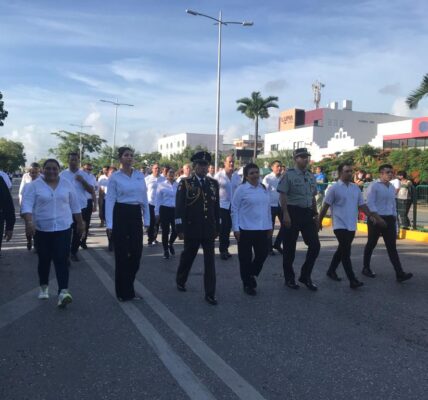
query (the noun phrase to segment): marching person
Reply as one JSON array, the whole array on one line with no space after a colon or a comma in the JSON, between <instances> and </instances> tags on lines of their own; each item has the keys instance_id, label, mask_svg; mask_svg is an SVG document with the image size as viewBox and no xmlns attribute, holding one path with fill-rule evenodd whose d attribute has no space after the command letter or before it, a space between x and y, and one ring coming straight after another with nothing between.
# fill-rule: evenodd
<instances>
[{"instance_id":1,"label":"marching person","mask_svg":"<svg viewBox=\"0 0 428 400\"><path fill-rule=\"evenodd\" d=\"M219 201L219 189L217 181L206 176L211 157L208 152L202 151L193 155L191 159L193 163L194 173L191 177L182 179L179 184L177 191L175 217L176 227L179 238L184 240L184 249L181 255L176 278L177 290L186 292L186 282L194 260L201 245L204 255L204 276L205 300L212 305L216 305L217 301L215 295L216 281L214 243L219 231L220 208Z\"/></svg>"},{"instance_id":2,"label":"marching person","mask_svg":"<svg viewBox=\"0 0 428 400\"><path fill-rule=\"evenodd\" d=\"M90 193L92 195L94 189L91 184L87 182L87 174L78 168L80 161L78 153L72 152L68 154L69 168L60 173L60 177L68 180L73 185L81 208L82 214L87 206L87 200L86 193ZM70 259L75 262L80 261L77 254L81 241L81 235L77 229L77 224L75 223L72 227L72 233L70 255Z\"/></svg>"},{"instance_id":3,"label":"marching person","mask_svg":"<svg viewBox=\"0 0 428 400\"><path fill-rule=\"evenodd\" d=\"M158 243L157 238L158 233L159 229L159 225L156 220L155 215L155 209L157 188L158 184L165 180L164 176L160 174L160 169L159 164L155 163L152 167L152 173L145 178L145 182L147 187L147 192L149 205L150 215L150 225L147 232L148 236L148 245L151 246Z\"/></svg>"},{"instance_id":4,"label":"marching person","mask_svg":"<svg viewBox=\"0 0 428 400\"><path fill-rule=\"evenodd\" d=\"M313 291L317 291L317 286L311 281L311 275L313 267L320 250L320 243L318 235L318 216L315 199L316 189L316 182L312 173L307 169L310 155L306 148L298 148L293 152L293 156L295 163L295 168L289 168L279 183L277 190L280 192L280 203L283 214L284 232L283 265L285 281L286 286L293 289L298 289L299 285L295 283L295 274L293 268L293 263L295 258L296 244L300 232L305 243L308 247L305 261L301 269L299 281Z\"/></svg>"},{"instance_id":5,"label":"marching person","mask_svg":"<svg viewBox=\"0 0 428 400\"><path fill-rule=\"evenodd\" d=\"M32 163L28 172L23 175L19 189L19 203L21 206L22 202L22 198L25 192L25 190L31 182L37 179L40 175L40 165L37 163ZM33 244L33 240L32 236L27 236L27 249L31 251Z\"/></svg>"},{"instance_id":6,"label":"marching person","mask_svg":"<svg viewBox=\"0 0 428 400\"><path fill-rule=\"evenodd\" d=\"M275 221L277 217L280 222L280 229L278 233L274 243L273 242L273 234L272 236L269 250L271 255L275 255L274 248L281 254L283 254L283 250L281 247L281 243L283 239L284 230L282 222L282 217L281 208L279 202L279 193L277 189L281 176L281 162L277 160L274 160L271 165L272 172L264 177L263 183L269 193L270 198L270 202L272 221L272 229L275 230Z\"/></svg>"},{"instance_id":7,"label":"marching person","mask_svg":"<svg viewBox=\"0 0 428 400\"><path fill-rule=\"evenodd\" d=\"M228 155L224 161L224 169L218 172L214 177L217 181L219 186L220 206L220 221L219 244L220 259L226 260L233 256L228 251L230 244L230 233L232 228L231 211L231 204L234 192L241 182L241 178L234 170L234 159L233 155Z\"/></svg>"},{"instance_id":8,"label":"marching person","mask_svg":"<svg viewBox=\"0 0 428 400\"><path fill-rule=\"evenodd\" d=\"M16 220L15 214L15 210L12 197L9 189L5 181L0 177L0 258L1 256L1 250L3 234L6 241L10 241L13 235L13 231Z\"/></svg>"},{"instance_id":9,"label":"marching person","mask_svg":"<svg viewBox=\"0 0 428 400\"><path fill-rule=\"evenodd\" d=\"M324 172L323 167L319 166L317 166L314 174L317 184L317 192L316 197L317 211L320 212L323 202L325 195L325 190L327 186L328 182L328 180Z\"/></svg>"},{"instance_id":10,"label":"marching person","mask_svg":"<svg viewBox=\"0 0 428 400\"><path fill-rule=\"evenodd\" d=\"M134 155L132 149L125 147L119 147L118 152L120 163L120 170L111 175L109 179L106 200L106 223L108 235L113 237L113 241L115 257L115 287L116 295L119 301L127 301L140 298L135 294L134 285L135 277L139 268L143 247L143 217L145 226L150 226L150 213L145 179L141 172L133 168Z\"/></svg>"},{"instance_id":11,"label":"marching person","mask_svg":"<svg viewBox=\"0 0 428 400\"><path fill-rule=\"evenodd\" d=\"M169 169L166 181L159 183L157 187L155 211L156 218L162 229L162 243L164 251L163 259L169 259L169 255L175 255L175 251L173 245L177 236L175 225L175 204L177 189L178 185L175 180L175 172L173 169ZM171 231L171 235L169 236L170 231Z\"/></svg>"},{"instance_id":12,"label":"marching person","mask_svg":"<svg viewBox=\"0 0 428 400\"><path fill-rule=\"evenodd\" d=\"M397 173L397 177L400 181L400 187L398 192L396 196L397 202L398 213L400 221L400 225L405 229L409 229L411 224L408 215L412 203L413 197L413 192L414 188L412 183L407 177L407 173L404 171L400 171Z\"/></svg>"},{"instance_id":13,"label":"marching person","mask_svg":"<svg viewBox=\"0 0 428 400\"><path fill-rule=\"evenodd\" d=\"M191 168L190 164L184 164L182 168L182 173L177 179L177 183L180 183L181 179L190 177L191 173Z\"/></svg>"},{"instance_id":14,"label":"marching person","mask_svg":"<svg viewBox=\"0 0 428 400\"><path fill-rule=\"evenodd\" d=\"M97 211L97 203L96 196L97 182L95 177L92 172L93 168L92 164L88 162L84 164L83 169L86 175L86 181L92 188L91 192L86 191L85 196L87 201L86 206L82 211L82 217L85 223L85 231L83 235L81 240L80 245L83 249L87 249L87 237L88 237L91 220L92 213Z\"/></svg>"},{"instance_id":15,"label":"marching person","mask_svg":"<svg viewBox=\"0 0 428 400\"><path fill-rule=\"evenodd\" d=\"M362 271L363 275L373 278L376 276L370 266L371 257L380 236L383 236L388 255L395 270L397 282L402 282L412 278L413 274L404 272L399 257L396 246L396 189L390 182L393 176L393 167L389 164L384 164L379 167L380 179L372 183L367 190L367 206L372 212L376 212L385 221L386 225L375 225L372 221L368 220L368 240L364 250L364 267Z\"/></svg>"},{"instance_id":16,"label":"marching person","mask_svg":"<svg viewBox=\"0 0 428 400\"><path fill-rule=\"evenodd\" d=\"M232 202L232 220L234 235L238 243L238 254L240 266L240 273L245 293L252 296L256 295L257 282L255 277L259 276L269 251L272 233L272 222L270 198L269 192L260 181L260 172L259 168L256 164L250 163L245 166L243 172L243 182L235 191Z\"/></svg>"},{"instance_id":17,"label":"marching person","mask_svg":"<svg viewBox=\"0 0 428 400\"><path fill-rule=\"evenodd\" d=\"M98 178L97 182L98 192L98 206L100 222L100 227L104 227L105 225L105 190L107 186L108 182L108 172L110 167L108 165L104 165L102 169L102 173Z\"/></svg>"},{"instance_id":18,"label":"marching person","mask_svg":"<svg viewBox=\"0 0 428 400\"><path fill-rule=\"evenodd\" d=\"M319 216L319 229L322 230L322 221L331 206L333 223L333 230L339 244L328 269L327 276L334 281L341 281L336 271L341 261L350 283L350 288L355 289L363 285L355 276L352 266L351 257L351 247L354 239L357 226L358 214L358 209L362 210L374 223L381 225L385 225L384 221L375 213L371 212L364 202L363 195L357 184L352 182L353 172L352 165L345 163L341 163L338 167L339 180L333 184L327 193Z\"/></svg>"},{"instance_id":19,"label":"marching person","mask_svg":"<svg viewBox=\"0 0 428 400\"><path fill-rule=\"evenodd\" d=\"M47 159L43 165L43 177L32 182L26 190L23 198L22 211L27 236L35 236L37 241L38 269L40 288L38 299L49 299L49 291L48 286L51 261L53 261L58 285L58 307L63 308L72 301L72 297L68 290L69 276L68 258L70 253L71 233L71 226L74 218L78 234L83 234L84 224L81 213L81 205L78 200L72 183L59 175L60 167L58 161L54 159Z\"/></svg>"},{"instance_id":20,"label":"marching person","mask_svg":"<svg viewBox=\"0 0 428 400\"><path fill-rule=\"evenodd\" d=\"M211 178L214 178L215 174L215 166L212 164L210 164L208 168L208 171L207 176Z\"/></svg>"}]
</instances>

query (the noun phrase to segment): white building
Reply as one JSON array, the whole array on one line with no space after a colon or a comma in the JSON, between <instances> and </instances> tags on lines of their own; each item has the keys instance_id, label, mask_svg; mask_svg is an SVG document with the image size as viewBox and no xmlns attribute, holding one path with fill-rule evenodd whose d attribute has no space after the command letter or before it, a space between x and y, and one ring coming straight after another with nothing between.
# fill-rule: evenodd
<instances>
[{"instance_id":1,"label":"white building","mask_svg":"<svg viewBox=\"0 0 428 400\"><path fill-rule=\"evenodd\" d=\"M406 120L407 118L384 113L373 113L352 111L352 101L344 100L342 109L338 108L338 102L331 103L329 108L322 108L304 112L304 124L302 118L299 126L295 124L296 109L288 110L281 114L279 127L283 130L266 134L264 150L265 156L275 151L288 149L292 150L301 147L307 147L312 155L312 160L318 161L327 156L334 154L352 150L366 144L370 144L377 137L379 124Z\"/></svg>"},{"instance_id":2,"label":"white building","mask_svg":"<svg viewBox=\"0 0 428 400\"><path fill-rule=\"evenodd\" d=\"M213 152L215 151L215 134L188 133L186 132L173 135L167 136L166 135L158 140L157 146L157 150L161 153L163 157L169 157L174 154L179 154L188 146L193 148L197 146L201 146L207 148L208 151ZM219 151L223 151L223 135L220 135L219 140Z\"/></svg>"}]
</instances>

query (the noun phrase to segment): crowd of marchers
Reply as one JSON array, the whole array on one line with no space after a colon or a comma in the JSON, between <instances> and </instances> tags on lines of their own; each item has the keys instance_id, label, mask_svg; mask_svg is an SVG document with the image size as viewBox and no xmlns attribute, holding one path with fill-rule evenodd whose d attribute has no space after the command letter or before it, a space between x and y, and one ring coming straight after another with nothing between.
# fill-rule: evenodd
<instances>
[{"instance_id":1,"label":"crowd of marchers","mask_svg":"<svg viewBox=\"0 0 428 400\"><path fill-rule=\"evenodd\" d=\"M361 274L371 279L376 276L371 266L371 257L381 235L398 282L403 282L411 278L412 274L404 271L397 250L397 195L401 193L403 201L408 201L408 193L411 189L404 172L399 173L399 185L394 184L393 166L386 164L379 166L379 176L368 185L361 185L351 164L339 164L336 182L327 186L323 170L309 171L310 153L303 147L293 152L294 166L286 170L279 160L271 164L271 173L262 177L258 166L252 162L237 171L233 155L227 156L221 168L216 171L209 153L201 151L194 154L189 164L185 164L180 171L154 163L149 170L133 168L134 157L133 150L127 147L120 147L117 156L121 167L105 166L97 177L90 162L81 166L78 153L69 153L68 168L63 170L56 159L47 159L42 166L34 163L22 178L19 190L20 215L25 222L25 232L28 251L33 248L38 257L39 299L49 299L49 276L51 264L56 268L58 306L62 308L73 301L69 286L69 269L72 264L80 261L78 250L88 248L87 240L93 211L99 210L100 226L105 227L108 240L108 250L114 252L116 297L120 302L141 299L134 289L134 281L141 262L144 237L146 233L148 246L157 246L160 232L164 260L174 259L176 238L183 240L183 248L177 265L176 288L185 293L190 270L200 246L203 250L205 300L211 305L217 305L216 289L215 249L217 237L219 257L225 261L231 258L230 246L232 232L237 244L240 273L244 293L253 296L257 294L257 280L268 256L282 255L285 287L295 290L302 284L312 291L319 289L312 279L312 272L321 248L319 233L329 208L338 245L325 274L334 281L342 281L336 270L342 262L351 289L356 289L364 285L354 271L351 260L351 251L360 212L367 218L368 234L363 256ZM0 173L0 238L12 239L15 220L15 212L10 190L12 184L6 175ZM296 280L294 263L299 234L307 247L305 259ZM277 220L279 228L275 237L274 232Z\"/></svg>"}]
</instances>

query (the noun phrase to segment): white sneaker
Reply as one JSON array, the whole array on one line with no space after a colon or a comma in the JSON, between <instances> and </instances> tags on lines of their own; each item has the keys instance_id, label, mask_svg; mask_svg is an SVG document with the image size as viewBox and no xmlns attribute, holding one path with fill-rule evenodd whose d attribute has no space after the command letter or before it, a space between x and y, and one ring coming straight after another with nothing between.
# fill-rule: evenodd
<instances>
[{"instance_id":1,"label":"white sneaker","mask_svg":"<svg viewBox=\"0 0 428 400\"><path fill-rule=\"evenodd\" d=\"M43 285L45 286L41 286L39 291L38 298L39 299L46 300L44 299L49 299L49 290L47 285Z\"/></svg>"},{"instance_id":2,"label":"white sneaker","mask_svg":"<svg viewBox=\"0 0 428 400\"><path fill-rule=\"evenodd\" d=\"M72 297L71 295L68 291L68 289L62 289L58 297L58 302L57 306L60 308L64 308L69 304L72 302Z\"/></svg>"}]
</instances>

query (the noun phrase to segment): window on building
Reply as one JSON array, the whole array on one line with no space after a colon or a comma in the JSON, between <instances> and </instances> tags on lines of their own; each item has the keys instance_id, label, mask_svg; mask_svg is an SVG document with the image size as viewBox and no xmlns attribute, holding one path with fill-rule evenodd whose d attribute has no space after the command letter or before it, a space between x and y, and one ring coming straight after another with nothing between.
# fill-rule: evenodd
<instances>
[{"instance_id":1,"label":"window on building","mask_svg":"<svg viewBox=\"0 0 428 400\"><path fill-rule=\"evenodd\" d=\"M408 146L409 148L413 148L416 147L416 139L408 139Z\"/></svg>"},{"instance_id":2,"label":"window on building","mask_svg":"<svg viewBox=\"0 0 428 400\"><path fill-rule=\"evenodd\" d=\"M180 147L180 142L178 140L177 145L177 147Z\"/></svg>"},{"instance_id":3,"label":"window on building","mask_svg":"<svg viewBox=\"0 0 428 400\"><path fill-rule=\"evenodd\" d=\"M173 143L171 143L170 146L171 150L173 147Z\"/></svg>"},{"instance_id":4,"label":"window on building","mask_svg":"<svg viewBox=\"0 0 428 400\"><path fill-rule=\"evenodd\" d=\"M416 147L419 148L424 149L428 147L428 140L424 138L420 138L416 139Z\"/></svg>"},{"instance_id":5,"label":"window on building","mask_svg":"<svg viewBox=\"0 0 428 400\"><path fill-rule=\"evenodd\" d=\"M162 145L160 145L160 150L162 150Z\"/></svg>"},{"instance_id":6,"label":"window on building","mask_svg":"<svg viewBox=\"0 0 428 400\"><path fill-rule=\"evenodd\" d=\"M183 139L182 141L182 145L184 148L185 144L185 141Z\"/></svg>"},{"instance_id":7,"label":"window on building","mask_svg":"<svg viewBox=\"0 0 428 400\"><path fill-rule=\"evenodd\" d=\"M277 151L278 149L278 144L275 144L271 145L271 151Z\"/></svg>"},{"instance_id":8,"label":"window on building","mask_svg":"<svg viewBox=\"0 0 428 400\"><path fill-rule=\"evenodd\" d=\"M407 147L407 139L400 139L399 146L402 147Z\"/></svg>"},{"instance_id":9,"label":"window on building","mask_svg":"<svg viewBox=\"0 0 428 400\"><path fill-rule=\"evenodd\" d=\"M166 145L166 149L170 148L169 147L167 143Z\"/></svg>"},{"instance_id":10,"label":"window on building","mask_svg":"<svg viewBox=\"0 0 428 400\"><path fill-rule=\"evenodd\" d=\"M393 141L388 140L390 141L384 141L383 144L383 148L386 149L390 149L392 148L392 144L391 142Z\"/></svg>"}]
</instances>

